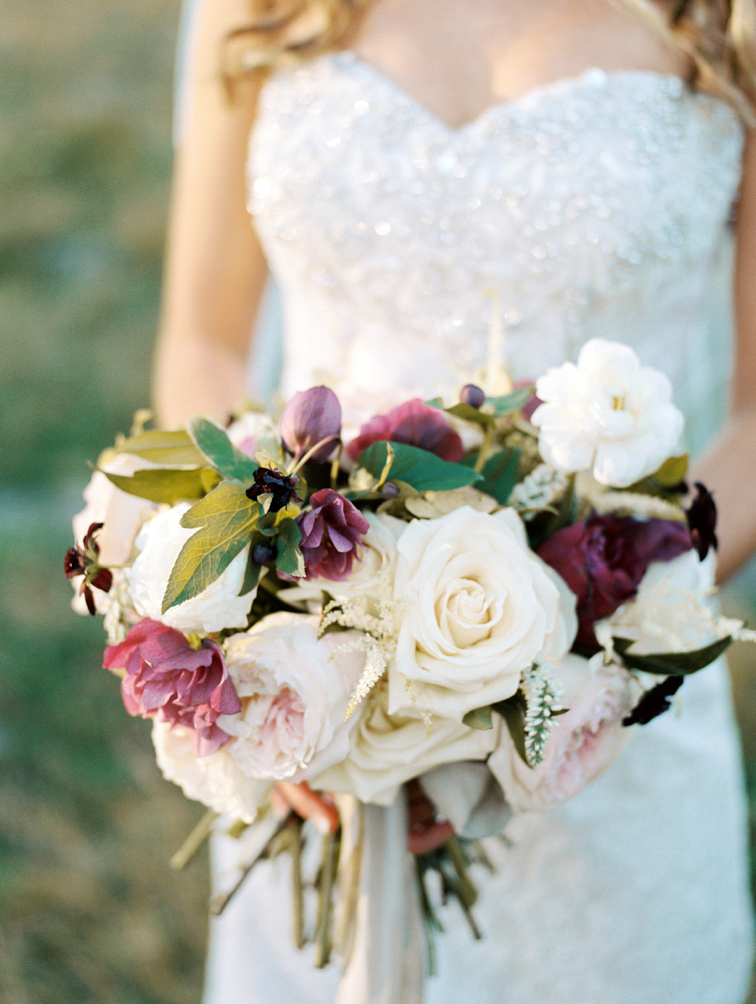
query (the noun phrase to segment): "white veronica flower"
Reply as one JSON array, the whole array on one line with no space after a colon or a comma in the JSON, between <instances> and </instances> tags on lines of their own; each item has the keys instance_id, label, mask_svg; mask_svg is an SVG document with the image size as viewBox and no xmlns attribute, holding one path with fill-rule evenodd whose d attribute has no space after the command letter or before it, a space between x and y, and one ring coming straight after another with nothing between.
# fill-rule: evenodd
<instances>
[{"instance_id":1,"label":"white veronica flower","mask_svg":"<svg viewBox=\"0 0 756 1004\"><path fill-rule=\"evenodd\" d=\"M465 506L437 519L412 521L399 539L394 589L395 603L404 605L395 663L389 666L389 712L393 714L412 707L458 721L469 711L512 696L518 688L521 673L538 660L558 661L569 649L576 633L575 598L559 577L529 549L522 522L512 508L488 515Z\"/></svg>"},{"instance_id":2,"label":"white veronica flower","mask_svg":"<svg viewBox=\"0 0 756 1004\"><path fill-rule=\"evenodd\" d=\"M191 506L187 503L180 503L156 515L144 525L135 542L140 553L127 575L135 608L141 616L151 618L183 632L209 633L228 628L246 628L248 614L255 595L254 589L244 596L238 595L243 583L247 559L248 547L235 557L219 578L212 583L199 595L161 613L162 601L173 566L184 544L197 530L181 527L180 519Z\"/></svg>"},{"instance_id":3,"label":"white veronica flower","mask_svg":"<svg viewBox=\"0 0 756 1004\"><path fill-rule=\"evenodd\" d=\"M683 415L672 403L670 381L659 371L642 365L634 351L625 344L593 338L582 347L576 364L569 362L550 370L536 381L536 394L543 402L532 415L532 423L540 429L539 448L547 463L567 473L591 469L598 482L615 487L626 487L655 471L674 452L683 429Z\"/></svg>"},{"instance_id":4,"label":"white veronica flower","mask_svg":"<svg viewBox=\"0 0 756 1004\"><path fill-rule=\"evenodd\" d=\"M218 725L235 738L224 748L240 771L249 777L278 780L288 778L302 780L344 758L349 751L349 734L355 723L345 721L346 707L364 666L364 653L339 650L350 637L348 633L330 634L318 640L318 617L282 612L263 617L250 631L233 635L226 644L225 658L227 667L243 706L240 714L219 717Z\"/></svg>"}]
</instances>

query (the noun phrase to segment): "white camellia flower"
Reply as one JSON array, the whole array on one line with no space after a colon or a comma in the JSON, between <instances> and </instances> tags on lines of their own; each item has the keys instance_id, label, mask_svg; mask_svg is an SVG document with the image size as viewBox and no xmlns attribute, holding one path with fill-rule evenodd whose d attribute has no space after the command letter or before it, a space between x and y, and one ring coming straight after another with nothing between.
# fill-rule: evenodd
<instances>
[{"instance_id":1,"label":"white camellia flower","mask_svg":"<svg viewBox=\"0 0 756 1004\"><path fill-rule=\"evenodd\" d=\"M499 741L499 722L491 730L476 730L463 725L458 721L412 711L395 715L389 714L387 686L384 679L374 687L361 710L357 726L352 732L348 756L330 769L314 777L312 784L320 789L348 793L362 801L386 806L392 804L403 783L442 764L460 761L484 760Z\"/></svg>"},{"instance_id":2,"label":"white camellia flower","mask_svg":"<svg viewBox=\"0 0 756 1004\"><path fill-rule=\"evenodd\" d=\"M199 757L194 750L194 731L182 725L171 727L168 723L153 719L152 738L158 766L166 779L180 786L188 798L198 801L217 812L252 824L260 806L267 800L272 786L270 782L264 782L250 778L239 771L224 747L209 756Z\"/></svg>"},{"instance_id":3,"label":"white camellia flower","mask_svg":"<svg viewBox=\"0 0 756 1004\"><path fill-rule=\"evenodd\" d=\"M238 595L244 580L247 559L248 547L235 557L219 578L212 583L199 595L161 613L162 602L171 571L184 544L197 530L181 527L180 519L191 506L187 503L180 503L156 515L144 525L135 542L140 554L127 574L135 608L141 615L161 622L185 633L193 631L206 634L228 628L246 628L248 614L255 595L254 589L244 596Z\"/></svg>"},{"instance_id":4,"label":"white camellia flower","mask_svg":"<svg viewBox=\"0 0 756 1004\"><path fill-rule=\"evenodd\" d=\"M684 421L682 414L671 402L671 383L661 371L641 365L634 351L626 345L597 338L588 341L581 350L576 365L570 362L549 370L536 381L536 394L543 402L532 415L532 423L540 429L539 450L547 463L566 473L591 469L597 482L615 487L626 487L654 472L673 454L682 433Z\"/></svg>"},{"instance_id":5,"label":"white camellia flower","mask_svg":"<svg viewBox=\"0 0 756 1004\"><path fill-rule=\"evenodd\" d=\"M487 762L489 768L501 786L508 804L517 811L546 810L569 800L611 764L630 734L630 730L622 725L622 720L636 704L643 691L631 673L615 665L603 666L603 652L589 661L575 655L566 655L555 674L565 687L561 704L569 710L554 719L554 727L545 745L542 762L533 769L524 763L516 750L508 729L502 726L500 743Z\"/></svg>"},{"instance_id":6,"label":"white camellia flower","mask_svg":"<svg viewBox=\"0 0 756 1004\"><path fill-rule=\"evenodd\" d=\"M249 631L234 635L227 641L225 656L227 667L243 706L240 715L218 717L218 725L235 738L225 748L240 771L254 778L302 780L344 758L349 750L349 733L355 724L354 715L347 723L345 715L349 700L364 667L364 653L357 651L337 651L354 636L348 633L330 634L318 640L318 617L282 612L266 616Z\"/></svg>"},{"instance_id":7,"label":"white camellia flower","mask_svg":"<svg viewBox=\"0 0 756 1004\"><path fill-rule=\"evenodd\" d=\"M613 636L634 641L631 651L636 654L690 651L705 647L728 634L729 622L723 621L721 626L713 610L711 596L714 586L716 563L715 551L711 551L702 563L695 550L690 550L667 562L654 562L647 568L634 599L622 605L608 617L596 623L595 630L599 643L611 652Z\"/></svg>"},{"instance_id":8,"label":"white camellia flower","mask_svg":"<svg viewBox=\"0 0 756 1004\"><path fill-rule=\"evenodd\" d=\"M389 666L389 710L392 714L414 707L460 722L468 711L511 697L518 689L521 673L539 659L557 661L569 650L577 629L574 594L528 547L522 522L512 508L488 515L465 506L435 520L410 522L399 540L394 596L402 611L395 663Z\"/></svg>"},{"instance_id":9,"label":"white camellia flower","mask_svg":"<svg viewBox=\"0 0 756 1004\"><path fill-rule=\"evenodd\" d=\"M123 565L129 560L136 536L144 519L156 509L156 505L142 498L126 493L115 486L103 472L130 477L137 471L156 466L141 458L127 454L116 454L101 462L102 470L95 470L83 494L86 505L84 509L73 517L73 532L77 544L82 541L92 523L104 524L96 537L100 550L100 560L103 565ZM88 614L84 597L79 594L81 579L77 578L72 580L76 595L72 602L73 609L80 614ZM97 589L92 590L98 613L108 608L107 594Z\"/></svg>"}]
</instances>

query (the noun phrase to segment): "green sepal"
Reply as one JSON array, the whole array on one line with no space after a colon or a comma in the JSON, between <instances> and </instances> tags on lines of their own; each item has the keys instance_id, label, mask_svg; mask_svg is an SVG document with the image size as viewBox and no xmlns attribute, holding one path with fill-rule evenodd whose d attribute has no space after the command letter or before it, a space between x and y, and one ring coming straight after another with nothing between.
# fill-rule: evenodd
<instances>
[{"instance_id":1,"label":"green sepal","mask_svg":"<svg viewBox=\"0 0 756 1004\"><path fill-rule=\"evenodd\" d=\"M485 404L493 408L495 416L504 416L522 410L534 393L534 388L531 384L527 386L520 388L507 395L499 397L486 397Z\"/></svg>"},{"instance_id":2,"label":"green sepal","mask_svg":"<svg viewBox=\"0 0 756 1004\"><path fill-rule=\"evenodd\" d=\"M252 482L259 465L243 453L233 445L224 430L205 418L195 418L189 425L189 432L198 449L225 478L242 482Z\"/></svg>"},{"instance_id":3,"label":"green sepal","mask_svg":"<svg viewBox=\"0 0 756 1004\"><path fill-rule=\"evenodd\" d=\"M184 543L171 572L161 607L163 614L172 607L198 595L219 578L231 562L250 542L257 520L259 509L257 503L247 498L244 488L229 481L222 481L216 488L188 510L179 521L183 527L198 530Z\"/></svg>"},{"instance_id":4,"label":"green sepal","mask_svg":"<svg viewBox=\"0 0 756 1004\"><path fill-rule=\"evenodd\" d=\"M633 654L628 651L634 641L618 637L613 638L614 648L628 668L658 675L689 675L699 671L709 665L722 655L733 641L731 635L702 648L685 652L667 653L657 653L645 655Z\"/></svg>"},{"instance_id":5,"label":"green sepal","mask_svg":"<svg viewBox=\"0 0 756 1004\"><path fill-rule=\"evenodd\" d=\"M501 505L506 505L511 494L518 481L519 469L519 463L521 452L519 448L501 450L489 458L483 466L483 481L476 486L482 491L493 497Z\"/></svg>"},{"instance_id":6,"label":"green sepal","mask_svg":"<svg viewBox=\"0 0 756 1004\"><path fill-rule=\"evenodd\" d=\"M402 481L418 492L432 490L436 491L449 490L466 486L482 480L482 475L461 464L449 462L426 450L403 443L379 441L372 444L356 458L355 465L366 469L376 478L380 477L387 463L389 446L395 452L386 479L393 482Z\"/></svg>"},{"instance_id":7,"label":"green sepal","mask_svg":"<svg viewBox=\"0 0 756 1004\"><path fill-rule=\"evenodd\" d=\"M151 468L135 472L134 476L124 476L101 471L117 488L129 494L160 504L173 505L180 501L201 499L219 483L220 477L213 468L182 469L178 468Z\"/></svg>"},{"instance_id":8,"label":"green sepal","mask_svg":"<svg viewBox=\"0 0 756 1004\"><path fill-rule=\"evenodd\" d=\"M527 704L524 694L519 690L509 699L492 704L492 709L502 715L507 726L514 745L517 752L524 763L529 767L525 744L525 717L527 710Z\"/></svg>"},{"instance_id":9,"label":"green sepal","mask_svg":"<svg viewBox=\"0 0 756 1004\"><path fill-rule=\"evenodd\" d=\"M473 729L480 730L490 730L492 727L492 711L491 706L486 706L469 711L463 718L463 724Z\"/></svg>"},{"instance_id":10,"label":"green sepal","mask_svg":"<svg viewBox=\"0 0 756 1004\"><path fill-rule=\"evenodd\" d=\"M467 404L461 402L451 407L445 409L446 413L454 416L465 421L479 425L485 429L491 429L495 427L495 420L493 416L482 411Z\"/></svg>"},{"instance_id":11,"label":"green sepal","mask_svg":"<svg viewBox=\"0 0 756 1004\"><path fill-rule=\"evenodd\" d=\"M184 430L165 430L153 429L125 439L115 446L116 453L135 455L154 463L173 465L193 465L198 466L204 464L204 458L193 442L188 432Z\"/></svg>"},{"instance_id":12,"label":"green sepal","mask_svg":"<svg viewBox=\"0 0 756 1004\"><path fill-rule=\"evenodd\" d=\"M296 520L292 518L287 518L278 523L276 568L279 571L297 578L304 578L306 574L304 559L300 546L301 536L301 530Z\"/></svg>"}]
</instances>

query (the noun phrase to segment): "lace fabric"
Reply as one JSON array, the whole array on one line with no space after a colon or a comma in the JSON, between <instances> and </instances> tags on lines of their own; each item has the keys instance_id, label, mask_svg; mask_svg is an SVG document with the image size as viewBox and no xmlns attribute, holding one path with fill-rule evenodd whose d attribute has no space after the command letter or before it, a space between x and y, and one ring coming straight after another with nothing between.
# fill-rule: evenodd
<instances>
[{"instance_id":1,"label":"lace fabric","mask_svg":"<svg viewBox=\"0 0 756 1004\"><path fill-rule=\"evenodd\" d=\"M490 109L462 129L450 129L368 64L344 52L277 75L266 85L250 149L250 206L283 294L286 394L325 380L338 390L356 420L399 394L448 392L468 380L492 349L490 289L499 297L506 332L500 349L518 377L532 376L572 355L594 334L624 341L671 376L697 445L715 428L731 358L723 322L713 336L708 309L726 240L728 216L737 192L743 132L734 112L715 99L688 91L677 78L646 72L587 72ZM740 763L725 666L721 663L685 682L678 715L668 714L639 730L607 773L555 812L521 814L506 828L510 843L487 842L497 873L476 875L483 894L475 912L486 938L475 944L454 904L443 910L445 933L438 938L439 976L426 982L425 1004L743 1004L749 977L752 931L746 872L745 809ZM292 948L287 875L275 861L261 866L212 932L206 1004L334 1002L339 971L314 972L309 954ZM214 847L219 875L239 851L221 838Z\"/></svg>"}]
</instances>

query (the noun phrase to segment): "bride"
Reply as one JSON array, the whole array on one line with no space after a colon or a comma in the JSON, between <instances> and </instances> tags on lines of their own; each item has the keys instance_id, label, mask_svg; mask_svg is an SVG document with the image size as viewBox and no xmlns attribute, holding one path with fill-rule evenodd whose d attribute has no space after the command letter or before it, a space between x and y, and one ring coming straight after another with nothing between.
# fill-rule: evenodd
<instances>
[{"instance_id":1,"label":"bride","mask_svg":"<svg viewBox=\"0 0 756 1004\"><path fill-rule=\"evenodd\" d=\"M493 289L506 326L504 354L516 378L530 377L572 355L595 334L626 342L672 377L698 459L696 474L714 489L721 514L720 576L729 576L756 547L756 143L749 134L756 69L755 0L223 0L201 0L192 27L183 135L177 160L163 316L157 354L155 394L161 420L175 426L200 411L222 417L244 396L249 337L270 265L283 295L285 393L326 381L337 387L355 422L371 416L392 393L428 395L459 386L485 360ZM664 715L638 732L606 774L559 810L517 816L506 830L510 843L490 842L497 873L486 881L476 912L486 938L475 944L451 905L445 910L437 977L427 980L423 1000L434 1004L743 1004L751 963L751 911L747 893L744 794L725 666L720 663L685 684L679 716ZM338 993L339 972L312 970L310 956L291 947L286 883L269 863L261 864L212 931L206 1004L332 1002ZM726 268L734 206L735 346L709 316L716 276ZM410 845L420 851L444 839L450 830L416 792ZM278 796L324 826L336 825L329 797L282 784ZM360 1001L340 996L340 1004L419 1004L401 981ZM730 415L715 434L730 371Z\"/></svg>"}]
</instances>

